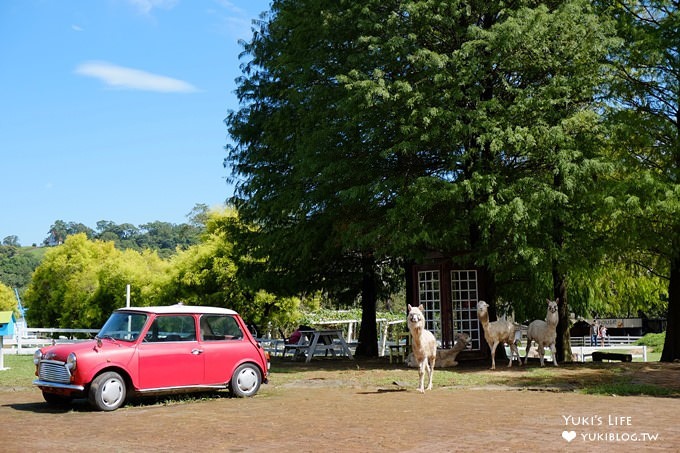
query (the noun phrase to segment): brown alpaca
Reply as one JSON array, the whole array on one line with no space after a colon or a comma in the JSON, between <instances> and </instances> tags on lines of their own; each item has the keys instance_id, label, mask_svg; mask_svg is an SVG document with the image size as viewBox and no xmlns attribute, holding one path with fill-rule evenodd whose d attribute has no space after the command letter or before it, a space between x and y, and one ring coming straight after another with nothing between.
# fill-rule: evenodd
<instances>
[{"instance_id":1,"label":"brown alpaca","mask_svg":"<svg viewBox=\"0 0 680 453\"><path fill-rule=\"evenodd\" d=\"M418 391L424 394L424 376L426 368L429 375L429 382L427 390L431 390L433 374L436 359L437 347L437 343L433 334L429 331L425 329L425 321L423 313L423 306L413 307L409 303L408 308L407 323L412 339L412 349L414 357L419 366L419 384Z\"/></svg>"},{"instance_id":2,"label":"brown alpaca","mask_svg":"<svg viewBox=\"0 0 680 453\"><path fill-rule=\"evenodd\" d=\"M437 350L437 363L440 368L445 367L451 367L459 365L456 358L459 353L466 348L468 341L469 343L470 336L466 333L459 333L455 335L456 341L453 348L449 349Z\"/></svg>"},{"instance_id":3,"label":"brown alpaca","mask_svg":"<svg viewBox=\"0 0 680 453\"><path fill-rule=\"evenodd\" d=\"M458 365L456 358L459 353L466 348L468 341L469 343L470 337L468 333L459 333L455 335L456 341L452 349L437 349L436 363L439 368L446 367L453 367ZM409 367L417 367L418 365L415 360L413 353L409 353L404 363Z\"/></svg>"}]
</instances>

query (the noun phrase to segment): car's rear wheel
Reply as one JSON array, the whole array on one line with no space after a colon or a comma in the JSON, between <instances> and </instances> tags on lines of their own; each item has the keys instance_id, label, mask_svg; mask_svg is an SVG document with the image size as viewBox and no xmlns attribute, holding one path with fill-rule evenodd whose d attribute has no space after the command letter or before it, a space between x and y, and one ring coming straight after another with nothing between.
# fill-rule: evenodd
<instances>
[{"instance_id":1,"label":"car's rear wheel","mask_svg":"<svg viewBox=\"0 0 680 453\"><path fill-rule=\"evenodd\" d=\"M65 406L72 402L72 398L68 396L60 395L43 391L42 393L44 399L49 405L56 406Z\"/></svg>"},{"instance_id":2,"label":"car's rear wheel","mask_svg":"<svg viewBox=\"0 0 680 453\"><path fill-rule=\"evenodd\" d=\"M231 391L234 396L241 397L249 397L255 395L259 389L262 379L259 368L255 365L250 363L246 363L239 366L234 373L231 380Z\"/></svg>"},{"instance_id":3,"label":"car's rear wheel","mask_svg":"<svg viewBox=\"0 0 680 453\"><path fill-rule=\"evenodd\" d=\"M111 372L105 372L95 377L90 386L88 398L91 405L96 409L104 411L112 411L118 408L125 402L127 389L125 381L118 373L110 371Z\"/></svg>"}]
</instances>

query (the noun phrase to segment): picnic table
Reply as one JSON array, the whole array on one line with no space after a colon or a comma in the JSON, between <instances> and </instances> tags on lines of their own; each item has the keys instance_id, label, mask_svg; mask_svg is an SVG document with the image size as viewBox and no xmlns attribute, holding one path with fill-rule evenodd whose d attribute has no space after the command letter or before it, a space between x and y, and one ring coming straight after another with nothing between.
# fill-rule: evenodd
<instances>
[{"instance_id":1,"label":"picnic table","mask_svg":"<svg viewBox=\"0 0 680 453\"><path fill-rule=\"evenodd\" d=\"M298 357L306 355L306 362L310 362L316 353L323 352L327 355L329 351L335 357L341 356L353 359L352 353L343 336L342 330L336 329L322 330L300 331L301 335L299 341L295 344L289 344L285 345L284 358L288 350L294 351L294 357Z\"/></svg>"}]
</instances>

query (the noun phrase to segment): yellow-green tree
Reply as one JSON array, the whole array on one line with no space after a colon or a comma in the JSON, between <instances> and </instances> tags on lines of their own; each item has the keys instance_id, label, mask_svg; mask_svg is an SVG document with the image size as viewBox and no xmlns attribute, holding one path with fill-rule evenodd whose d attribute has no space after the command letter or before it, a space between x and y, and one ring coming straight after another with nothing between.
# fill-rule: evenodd
<instances>
[{"instance_id":1,"label":"yellow-green tree","mask_svg":"<svg viewBox=\"0 0 680 453\"><path fill-rule=\"evenodd\" d=\"M35 272L31 283L23 298L27 308L27 318L29 325L44 327L83 328L96 328L102 325L114 309L126 306L126 285L131 284L132 305L149 305L156 302L157 289L167 277L167 264L152 252L141 253L131 250L121 251L116 249L113 242L93 241L88 239L84 233L68 237L62 245L50 249Z\"/></svg>"},{"instance_id":2,"label":"yellow-green tree","mask_svg":"<svg viewBox=\"0 0 680 453\"><path fill-rule=\"evenodd\" d=\"M239 312L246 321L264 329L271 323L276 326L293 323L299 316L300 299L295 297L279 297L261 290L253 280L246 278L238 272L240 263L247 261L248 257L235 255L233 233L237 228L246 228L240 221L237 213L232 207L221 210L213 210L208 214L205 233L200 244L179 252L170 260L171 274L162 290L165 302L175 301L193 305L208 305L230 308Z\"/></svg>"},{"instance_id":3,"label":"yellow-green tree","mask_svg":"<svg viewBox=\"0 0 680 453\"><path fill-rule=\"evenodd\" d=\"M11 288L1 283L0 284L0 311L7 311L12 310L16 312L17 310L17 305L15 295Z\"/></svg>"}]
</instances>

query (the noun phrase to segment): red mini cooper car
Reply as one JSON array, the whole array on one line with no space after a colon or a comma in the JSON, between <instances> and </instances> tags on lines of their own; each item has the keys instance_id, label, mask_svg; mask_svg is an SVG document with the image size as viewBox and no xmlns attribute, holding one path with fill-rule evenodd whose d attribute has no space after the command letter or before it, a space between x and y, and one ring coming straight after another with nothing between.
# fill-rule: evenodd
<instances>
[{"instance_id":1,"label":"red mini cooper car","mask_svg":"<svg viewBox=\"0 0 680 453\"><path fill-rule=\"evenodd\" d=\"M75 398L86 397L96 410L112 411L124 404L128 396L156 393L170 393L229 388L234 396L246 397L255 395L263 382L267 383L270 363L269 356L252 336L241 317L234 311L224 308L175 305L158 307L131 307L115 310L94 339L78 343L54 345L37 350L34 357L38 379L33 383L41 389L45 400L51 404L65 404Z\"/></svg>"}]
</instances>

